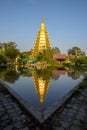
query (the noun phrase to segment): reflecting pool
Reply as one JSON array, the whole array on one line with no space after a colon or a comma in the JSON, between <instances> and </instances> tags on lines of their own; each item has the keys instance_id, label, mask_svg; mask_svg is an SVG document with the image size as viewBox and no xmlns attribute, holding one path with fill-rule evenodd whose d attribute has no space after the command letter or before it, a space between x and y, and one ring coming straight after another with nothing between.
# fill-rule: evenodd
<instances>
[{"instance_id":1,"label":"reflecting pool","mask_svg":"<svg viewBox=\"0 0 87 130\"><path fill-rule=\"evenodd\" d=\"M12 89L26 101L35 109L41 112L44 112L51 107L66 94L71 90L78 84L80 83L83 78L83 73L80 72L72 69L73 70L67 70L69 71L64 70L52 69L35 70L34 68L17 68L16 66L16 69L12 68L7 68L1 71L0 74L0 78L2 78L9 86Z\"/></svg>"}]
</instances>

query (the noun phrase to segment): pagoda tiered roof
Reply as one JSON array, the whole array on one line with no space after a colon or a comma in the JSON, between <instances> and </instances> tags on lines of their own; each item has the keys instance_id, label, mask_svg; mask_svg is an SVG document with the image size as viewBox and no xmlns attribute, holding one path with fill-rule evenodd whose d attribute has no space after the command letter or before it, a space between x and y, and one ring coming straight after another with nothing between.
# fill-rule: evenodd
<instances>
[{"instance_id":1,"label":"pagoda tiered roof","mask_svg":"<svg viewBox=\"0 0 87 130\"><path fill-rule=\"evenodd\" d=\"M50 45L50 40L48 35L48 31L47 33L46 28L44 22L44 20L42 17L42 22L39 30L37 34L34 46L33 51L33 57L36 57L37 56L39 52L43 52L43 50L47 50L47 49L51 48Z\"/></svg>"}]
</instances>

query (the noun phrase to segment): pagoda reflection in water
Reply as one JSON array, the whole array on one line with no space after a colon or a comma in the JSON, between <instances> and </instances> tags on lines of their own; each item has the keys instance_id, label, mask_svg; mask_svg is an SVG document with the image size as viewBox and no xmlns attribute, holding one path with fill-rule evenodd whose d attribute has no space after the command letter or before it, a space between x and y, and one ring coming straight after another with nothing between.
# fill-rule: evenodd
<instances>
[{"instance_id":1,"label":"pagoda reflection in water","mask_svg":"<svg viewBox=\"0 0 87 130\"><path fill-rule=\"evenodd\" d=\"M50 81L50 77L47 79L43 79L43 77L39 77L37 73L36 72L32 72L32 76L34 80L35 90L36 88L36 93L38 94L41 105L44 101L44 99L49 87Z\"/></svg>"}]
</instances>

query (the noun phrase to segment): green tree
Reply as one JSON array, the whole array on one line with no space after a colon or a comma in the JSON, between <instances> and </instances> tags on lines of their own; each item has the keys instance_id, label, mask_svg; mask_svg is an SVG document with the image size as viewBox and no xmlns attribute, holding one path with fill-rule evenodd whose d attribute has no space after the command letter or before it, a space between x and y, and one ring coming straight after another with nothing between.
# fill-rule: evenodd
<instances>
[{"instance_id":1,"label":"green tree","mask_svg":"<svg viewBox=\"0 0 87 130\"><path fill-rule=\"evenodd\" d=\"M61 52L59 48L58 47L54 47L52 48L53 54L61 54Z\"/></svg>"},{"instance_id":2,"label":"green tree","mask_svg":"<svg viewBox=\"0 0 87 130\"><path fill-rule=\"evenodd\" d=\"M81 56L75 59L75 65L79 66L82 65L86 65L87 67L87 57L85 56Z\"/></svg>"},{"instance_id":3,"label":"green tree","mask_svg":"<svg viewBox=\"0 0 87 130\"><path fill-rule=\"evenodd\" d=\"M50 62L52 59L53 53L51 49L47 49L47 50L42 51L44 52L39 52L38 57L37 57L39 61L45 61Z\"/></svg>"},{"instance_id":4,"label":"green tree","mask_svg":"<svg viewBox=\"0 0 87 130\"><path fill-rule=\"evenodd\" d=\"M21 52L20 54L20 58L29 58L29 52Z\"/></svg>"},{"instance_id":5,"label":"green tree","mask_svg":"<svg viewBox=\"0 0 87 130\"><path fill-rule=\"evenodd\" d=\"M14 61L17 56L18 54L19 56L19 52L20 53L18 49L16 49L17 46L15 42L9 42L7 43L3 43L3 47L4 45L3 50L4 50L6 55L11 62L15 62Z\"/></svg>"},{"instance_id":6,"label":"green tree","mask_svg":"<svg viewBox=\"0 0 87 130\"><path fill-rule=\"evenodd\" d=\"M85 56L85 52L83 51L78 47L73 47L72 49L68 49L68 53L69 55L80 56Z\"/></svg>"},{"instance_id":7,"label":"green tree","mask_svg":"<svg viewBox=\"0 0 87 130\"><path fill-rule=\"evenodd\" d=\"M53 53L52 49L47 49L49 50L44 50L44 51L39 53L37 59L39 59L37 60L41 62L45 61L46 63L51 65L52 66L59 66L59 62L57 60L53 59Z\"/></svg>"},{"instance_id":8,"label":"green tree","mask_svg":"<svg viewBox=\"0 0 87 130\"><path fill-rule=\"evenodd\" d=\"M0 43L0 65L2 63L6 63L6 57L7 59L5 52L3 48L3 44L1 43Z\"/></svg>"}]
</instances>

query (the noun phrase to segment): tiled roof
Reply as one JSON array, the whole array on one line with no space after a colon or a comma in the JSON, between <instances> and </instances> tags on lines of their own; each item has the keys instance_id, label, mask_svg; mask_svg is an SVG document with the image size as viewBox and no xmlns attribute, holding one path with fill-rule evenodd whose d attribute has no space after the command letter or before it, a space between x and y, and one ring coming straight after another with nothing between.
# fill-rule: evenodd
<instances>
[{"instance_id":1,"label":"tiled roof","mask_svg":"<svg viewBox=\"0 0 87 130\"><path fill-rule=\"evenodd\" d=\"M66 70L54 70L51 72L55 75L65 74L66 72Z\"/></svg>"},{"instance_id":2,"label":"tiled roof","mask_svg":"<svg viewBox=\"0 0 87 130\"><path fill-rule=\"evenodd\" d=\"M53 59L66 60L66 54L53 54Z\"/></svg>"}]
</instances>

